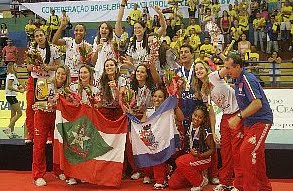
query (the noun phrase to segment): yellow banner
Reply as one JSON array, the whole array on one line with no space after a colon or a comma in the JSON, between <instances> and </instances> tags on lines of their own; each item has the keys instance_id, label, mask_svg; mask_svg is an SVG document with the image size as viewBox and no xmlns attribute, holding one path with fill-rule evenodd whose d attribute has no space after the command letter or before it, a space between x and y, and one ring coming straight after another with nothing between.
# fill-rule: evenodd
<instances>
[{"instance_id":1,"label":"yellow banner","mask_svg":"<svg viewBox=\"0 0 293 191\"><path fill-rule=\"evenodd\" d=\"M6 98L5 94L5 90L0 90L0 121L1 127L7 127L9 124L11 114L10 105L7 101ZM24 93L18 93L17 96L18 101L22 102L20 104L20 105L23 112L21 117L16 123L15 127L21 127L24 125L26 117L26 92Z\"/></svg>"}]
</instances>

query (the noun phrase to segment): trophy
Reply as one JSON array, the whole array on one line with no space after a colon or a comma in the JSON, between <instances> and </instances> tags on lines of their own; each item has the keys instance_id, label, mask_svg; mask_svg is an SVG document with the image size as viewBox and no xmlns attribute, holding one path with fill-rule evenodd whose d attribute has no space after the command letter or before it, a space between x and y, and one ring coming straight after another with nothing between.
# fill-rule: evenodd
<instances>
[{"instance_id":1,"label":"trophy","mask_svg":"<svg viewBox=\"0 0 293 191\"><path fill-rule=\"evenodd\" d=\"M37 106L38 107L44 109L48 109L48 95L49 97L48 83L47 79L41 78L39 78L36 83L35 88L35 102Z\"/></svg>"}]
</instances>

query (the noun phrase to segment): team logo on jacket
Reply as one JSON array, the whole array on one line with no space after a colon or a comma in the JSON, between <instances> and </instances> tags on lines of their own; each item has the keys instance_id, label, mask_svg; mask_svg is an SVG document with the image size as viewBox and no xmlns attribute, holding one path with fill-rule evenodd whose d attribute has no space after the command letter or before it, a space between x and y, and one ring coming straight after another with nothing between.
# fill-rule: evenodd
<instances>
[{"instance_id":1,"label":"team logo on jacket","mask_svg":"<svg viewBox=\"0 0 293 191\"><path fill-rule=\"evenodd\" d=\"M140 138L144 143L150 150L156 150L158 147L158 143L155 139L155 137L152 131L151 130L151 124L149 124L144 126L143 126L142 130L139 131Z\"/></svg>"}]
</instances>

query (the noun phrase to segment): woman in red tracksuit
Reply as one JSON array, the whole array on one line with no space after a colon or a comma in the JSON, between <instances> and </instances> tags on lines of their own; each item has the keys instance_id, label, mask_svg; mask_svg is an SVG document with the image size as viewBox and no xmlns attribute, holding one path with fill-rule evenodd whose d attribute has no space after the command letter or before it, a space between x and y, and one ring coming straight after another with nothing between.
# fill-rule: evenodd
<instances>
[{"instance_id":1,"label":"woman in red tracksuit","mask_svg":"<svg viewBox=\"0 0 293 191\"><path fill-rule=\"evenodd\" d=\"M54 76L55 70L56 70L56 66L60 64L60 57L57 48L53 46L49 45L49 44L46 38L45 33L42 29L36 29L34 32L35 44L28 48L28 53L31 54L36 51L40 53L43 63L41 66L37 66L34 64L28 61L29 59L26 60L27 64L27 68L30 73L30 75L28 79L26 99L27 103L26 116L26 127L28 135L25 138L25 142L28 143L32 142L34 138L34 130L35 126L34 121L34 117L35 111L31 108L35 103L35 93L34 89L38 78L42 78L47 79Z\"/></svg>"},{"instance_id":2,"label":"woman in red tracksuit","mask_svg":"<svg viewBox=\"0 0 293 191\"><path fill-rule=\"evenodd\" d=\"M54 84L52 79L54 79L55 71L60 63L60 58L58 50L55 46L49 45L45 35L44 31L40 29L36 29L34 32L34 36L36 45L29 48L29 54L40 54L40 57L38 61L41 65L36 65L32 63L28 63L28 70L31 71L31 77L33 78L28 85L30 90L28 99L31 105L28 106L30 111L32 108L31 115L34 111L34 124L33 129L29 129L30 137L33 132L34 143L33 150L33 158L32 171L35 185L40 186L46 185L46 182L43 178L46 172L46 164L45 147L49 132L53 135L55 117L55 113L52 107L54 98L55 92ZM37 63L36 59L33 60L33 62Z\"/></svg>"},{"instance_id":3,"label":"woman in red tracksuit","mask_svg":"<svg viewBox=\"0 0 293 191\"><path fill-rule=\"evenodd\" d=\"M213 137L210 131L209 119L209 115L206 107L202 105L198 105L194 110L192 114L192 122L188 130L187 135L187 141L189 146L188 153L177 158L176 163L177 168L176 168L169 181L169 187L172 189L178 189L183 188L190 185L192 186L191 191L199 191L203 189L208 183L208 179L204 176L205 172L209 167L211 163L211 157L215 151L215 144L213 140Z\"/></svg>"}]
</instances>

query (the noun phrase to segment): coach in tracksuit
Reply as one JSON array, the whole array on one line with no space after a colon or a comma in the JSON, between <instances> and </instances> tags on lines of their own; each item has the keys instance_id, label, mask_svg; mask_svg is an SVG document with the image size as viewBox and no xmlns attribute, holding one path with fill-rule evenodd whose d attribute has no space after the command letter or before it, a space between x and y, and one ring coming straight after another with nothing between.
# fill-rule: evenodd
<instances>
[{"instance_id":1,"label":"coach in tracksuit","mask_svg":"<svg viewBox=\"0 0 293 191\"><path fill-rule=\"evenodd\" d=\"M228 73L232 78L236 79L235 86L235 93L240 112L229 120L230 129L236 128L239 122L243 119L244 123L244 139L240 149L240 163L243 169L243 187L244 191L271 191L272 187L266 174L265 155L265 140L273 122L273 114L265 94L257 78L252 74L247 72L243 67L243 62L238 52L230 52L225 62L225 67L228 71Z\"/></svg>"}]
</instances>

